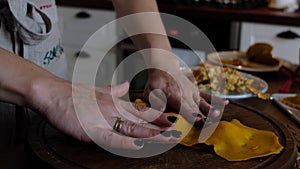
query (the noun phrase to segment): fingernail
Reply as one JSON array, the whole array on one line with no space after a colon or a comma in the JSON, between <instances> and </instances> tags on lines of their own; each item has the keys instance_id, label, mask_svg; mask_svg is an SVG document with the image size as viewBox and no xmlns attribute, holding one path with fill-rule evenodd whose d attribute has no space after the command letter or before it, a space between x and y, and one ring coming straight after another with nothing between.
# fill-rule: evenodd
<instances>
[{"instance_id":1,"label":"fingernail","mask_svg":"<svg viewBox=\"0 0 300 169\"><path fill-rule=\"evenodd\" d=\"M220 111L218 110L214 110L214 113L220 115Z\"/></svg>"},{"instance_id":2,"label":"fingernail","mask_svg":"<svg viewBox=\"0 0 300 169\"><path fill-rule=\"evenodd\" d=\"M164 111L165 109L164 105L163 107L162 105L160 108L159 106L159 111Z\"/></svg>"},{"instance_id":3,"label":"fingernail","mask_svg":"<svg viewBox=\"0 0 300 169\"><path fill-rule=\"evenodd\" d=\"M197 113L192 113L192 116L195 117L201 117L201 114Z\"/></svg>"},{"instance_id":4,"label":"fingernail","mask_svg":"<svg viewBox=\"0 0 300 169\"><path fill-rule=\"evenodd\" d=\"M203 123L201 122L195 122L193 126L199 129L201 129L203 127Z\"/></svg>"},{"instance_id":5,"label":"fingernail","mask_svg":"<svg viewBox=\"0 0 300 169\"><path fill-rule=\"evenodd\" d=\"M140 147L142 147L144 145L144 141L140 139L137 140L136 141L135 139L134 144Z\"/></svg>"},{"instance_id":6,"label":"fingernail","mask_svg":"<svg viewBox=\"0 0 300 169\"><path fill-rule=\"evenodd\" d=\"M170 137L172 133L170 132L172 131L161 131L160 134L166 137Z\"/></svg>"},{"instance_id":7,"label":"fingernail","mask_svg":"<svg viewBox=\"0 0 300 169\"><path fill-rule=\"evenodd\" d=\"M167 119L169 121L172 123L176 123L178 120L178 118L174 116L168 116Z\"/></svg>"},{"instance_id":8,"label":"fingernail","mask_svg":"<svg viewBox=\"0 0 300 169\"><path fill-rule=\"evenodd\" d=\"M181 131L173 130L172 131L172 136L176 138L180 138L182 136L182 132Z\"/></svg>"}]
</instances>

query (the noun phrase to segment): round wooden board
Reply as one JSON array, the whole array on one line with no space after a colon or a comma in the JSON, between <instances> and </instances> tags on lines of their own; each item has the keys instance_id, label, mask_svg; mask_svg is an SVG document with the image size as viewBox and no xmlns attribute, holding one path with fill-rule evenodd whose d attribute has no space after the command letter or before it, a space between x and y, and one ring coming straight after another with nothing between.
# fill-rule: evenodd
<instances>
[{"instance_id":1,"label":"round wooden board","mask_svg":"<svg viewBox=\"0 0 300 169\"><path fill-rule=\"evenodd\" d=\"M280 154L238 162L230 162L223 159L215 154L212 148L202 144L197 145L193 148L178 145L166 152L152 157L144 158L127 158L115 155L92 143L83 143L66 136L55 129L42 120L37 120L35 124L32 128L28 138L29 144L33 152L43 161L54 168L63 169L68 168L75 169L80 168L103 169L122 169L126 168L131 169L184 169L203 168L218 169L222 168L239 169L255 169L259 168L270 169L282 169L293 168L296 160L297 151L295 142L289 132L284 126L270 118L258 112L232 104L231 104L225 108L222 120L229 120L236 118L246 125L254 128L273 131L279 138L280 143L285 147ZM144 146L147 148L148 144Z\"/></svg>"}]
</instances>

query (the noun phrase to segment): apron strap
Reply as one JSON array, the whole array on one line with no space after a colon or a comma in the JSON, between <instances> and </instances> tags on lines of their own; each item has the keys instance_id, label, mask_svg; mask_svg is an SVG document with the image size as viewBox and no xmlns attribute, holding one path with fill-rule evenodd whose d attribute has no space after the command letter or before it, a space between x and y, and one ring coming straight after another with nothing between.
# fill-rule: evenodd
<instances>
[{"instance_id":1,"label":"apron strap","mask_svg":"<svg viewBox=\"0 0 300 169\"><path fill-rule=\"evenodd\" d=\"M47 16L47 14L42 11L33 4L32 3L27 1L28 0L8 0L9 11L5 11L9 13L9 15L6 15L8 25L12 31L16 31L18 32L20 37L25 44L30 45L35 45L46 39L50 34L52 30L52 23L51 19ZM45 25L46 29L44 32L41 26L38 22L32 19L31 17L27 16L27 8L30 7L33 9L37 11L37 12L43 20Z\"/></svg>"}]
</instances>

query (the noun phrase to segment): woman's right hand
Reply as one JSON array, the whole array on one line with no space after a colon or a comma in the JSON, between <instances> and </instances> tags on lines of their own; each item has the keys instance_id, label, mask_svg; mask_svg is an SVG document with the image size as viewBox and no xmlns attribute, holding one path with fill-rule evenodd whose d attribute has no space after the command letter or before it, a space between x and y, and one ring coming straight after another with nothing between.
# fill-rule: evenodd
<instances>
[{"instance_id":1,"label":"woman's right hand","mask_svg":"<svg viewBox=\"0 0 300 169\"><path fill-rule=\"evenodd\" d=\"M117 86L107 87L94 87L82 84L72 84L61 79L57 79L49 81L45 80L35 85L30 103L35 103L30 105L44 116L55 127L65 133L83 141L94 141L95 143L115 148L131 149L136 150L143 148L143 140L147 139L165 142L170 141L178 141L181 135L181 132L169 129L177 118L150 108L146 107L122 100L121 97L128 92L129 84L125 83ZM117 133L114 129L114 126L119 118L121 119L121 125Z\"/></svg>"}]
</instances>

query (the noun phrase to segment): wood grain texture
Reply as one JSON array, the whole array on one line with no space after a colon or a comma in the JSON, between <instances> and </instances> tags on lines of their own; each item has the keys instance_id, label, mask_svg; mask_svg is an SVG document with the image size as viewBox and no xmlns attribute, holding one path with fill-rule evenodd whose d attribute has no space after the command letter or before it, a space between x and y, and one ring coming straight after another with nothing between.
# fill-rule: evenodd
<instances>
[{"instance_id":1,"label":"wood grain texture","mask_svg":"<svg viewBox=\"0 0 300 169\"><path fill-rule=\"evenodd\" d=\"M229 162L221 158L214 153L211 147L201 144L197 145L192 148L178 145L166 152L156 156L141 159L121 157L110 153L94 144L85 143L79 142L62 134L50 126L45 122L41 120L37 120L37 122L31 131L29 138L29 142L32 149L37 156L53 168L93 168L97 169L120 168L140 169L157 168L162 169L211 168L226 168L249 169L259 168L272 169L279 169L292 168L296 160L296 144L290 133L288 131L282 124L270 117L257 111L233 103L226 107L222 120L231 120L232 118L236 118L246 125L254 128L273 131L279 136L280 142L285 148L280 154L238 162ZM145 144L146 149L152 146Z\"/></svg>"}]
</instances>

